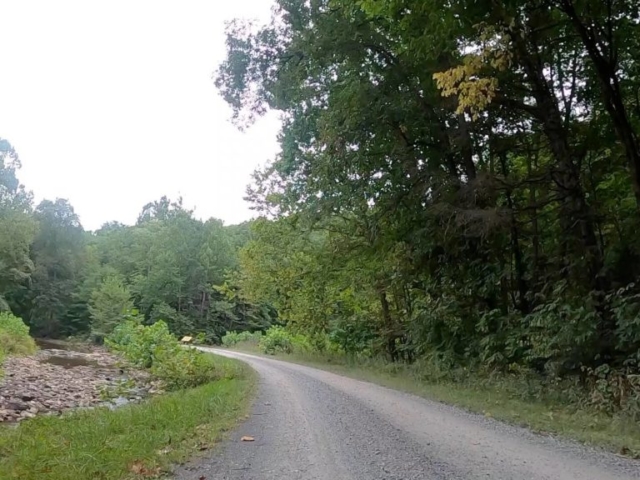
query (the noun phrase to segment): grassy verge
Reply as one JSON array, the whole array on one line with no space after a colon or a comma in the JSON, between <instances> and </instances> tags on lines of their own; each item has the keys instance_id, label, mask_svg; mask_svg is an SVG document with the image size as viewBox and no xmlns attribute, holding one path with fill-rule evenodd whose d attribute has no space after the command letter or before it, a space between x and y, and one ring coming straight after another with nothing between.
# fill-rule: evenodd
<instances>
[{"instance_id":1,"label":"grassy verge","mask_svg":"<svg viewBox=\"0 0 640 480\"><path fill-rule=\"evenodd\" d=\"M245 364L216 356L216 361L226 374L224 379L198 387L155 397L144 403L123 407L116 410L98 409L74 413L60 417L40 417L22 423L16 428L5 427L0 430L0 478L27 480L69 480L88 479L103 480L152 477L165 473L172 463L181 462L201 451L208 449L248 411L255 380L255 374Z\"/></svg>"},{"instance_id":2,"label":"grassy verge","mask_svg":"<svg viewBox=\"0 0 640 480\"><path fill-rule=\"evenodd\" d=\"M592 445L600 446L619 454L640 458L640 423L636 420L620 415L610 415L591 408L580 408L563 400L567 392L553 392L538 396L532 395L523 399L521 392L527 388L526 380L515 377L504 377L491 380L484 379L476 381L472 379L459 382L443 380L434 381L424 377L416 367L379 361L356 361L348 358L309 353L298 352L290 354L277 353L276 358L294 363L306 365L410 393L459 407L513 424L526 427L540 433L551 433ZM256 345L239 345L235 349L272 358L261 353Z\"/></svg>"}]
</instances>

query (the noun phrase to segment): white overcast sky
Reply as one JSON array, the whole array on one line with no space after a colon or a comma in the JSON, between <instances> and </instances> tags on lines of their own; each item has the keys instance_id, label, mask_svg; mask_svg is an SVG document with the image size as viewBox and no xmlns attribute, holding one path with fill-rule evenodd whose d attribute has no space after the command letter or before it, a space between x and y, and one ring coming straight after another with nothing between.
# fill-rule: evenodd
<instances>
[{"instance_id":1,"label":"white overcast sky","mask_svg":"<svg viewBox=\"0 0 640 480\"><path fill-rule=\"evenodd\" d=\"M144 204L166 194L173 198L182 195L188 207L195 207L198 218L218 217L230 224L250 219L251 213L243 198L252 171L274 157L278 149L276 137L279 125L275 115L265 118L243 134L228 122L231 112L216 91L210 76L225 55L224 22L238 16L268 21L272 0L111 0L107 1L69 0L0 0L0 137L7 139L16 149L24 166L18 176L37 199L69 198L86 229L95 229L108 220L133 223Z\"/></svg>"}]
</instances>

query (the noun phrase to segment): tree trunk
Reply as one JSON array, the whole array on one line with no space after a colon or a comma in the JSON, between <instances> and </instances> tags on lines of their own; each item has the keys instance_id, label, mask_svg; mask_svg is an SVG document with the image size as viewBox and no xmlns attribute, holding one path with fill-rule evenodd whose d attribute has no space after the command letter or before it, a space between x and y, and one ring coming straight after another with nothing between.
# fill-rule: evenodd
<instances>
[{"instance_id":1,"label":"tree trunk","mask_svg":"<svg viewBox=\"0 0 640 480\"><path fill-rule=\"evenodd\" d=\"M385 289L380 289L379 296L380 299L384 326L387 339L387 351L390 357L393 362L397 361L398 357L397 350L395 342L396 338L393 326L389 303L387 297Z\"/></svg>"},{"instance_id":2,"label":"tree trunk","mask_svg":"<svg viewBox=\"0 0 640 480\"><path fill-rule=\"evenodd\" d=\"M471 136L470 127L464 115L465 114L458 114L458 129L457 136L458 136L456 144L460 145L461 165L468 181L473 181L476 177L476 166L473 160L473 140Z\"/></svg>"},{"instance_id":3,"label":"tree trunk","mask_svg":"<svg viewBox=\"0 0 640 480\"><path fill-rule=\"evenodd\" d=\"M204 316L204 309L206 297L206 291L203 291L202 294L201 306L200 311L201 318L205 317Z\"/></svg>"},{"instance_id":4,"label":"tree trunk","mask_svg":"<svg viewBox=\"0 0 640 480\"><path fill-rule=\"evenodd\" d=\"M510 215L511 246L515 263L516 283L519 296L516 307L525 315L529 313L529 303L527 299L528 289L528 285L526 279L526 268L522 252L520 246L519 231L515 214L515 207L511 193L511 187L507 187L505 194ZM500 152L500 158L503 174L506 180L508 175L505 152Z\"/></svg>"},{"instance_id":5,"label":"tree trunk","mask_svg":"<svg viewBox=\"0 0 640 480\"><path fill-rule=\"evenodd\" d=\"M532 183L529 188L529 202L532 230L533 258L533 270L532 274L534 289L537 288L540 266L540 239L538 221L538 214L536 206L537 203L536 186ZM528 151L526 156L527 162L527 174L531 179L534 167L537 168L537 164L536 159L532 157L531 151Z\"/></svg>"},{"instance_id":6,"label":"tree trunk","mask_svg":"<svg viewBox=\"0 0 640 480\"><path fill-rule=\"evenodd\" d=\"M544 64L538 57L538 49L534 38L523 39L516 31L514 35L516 50L532 89L532 94L536 101L536 116L547 139L556 164L552 177L559 191L560 211L559 219L563 232L561 242L561 251L562 259L579 248L578 256L585 256L587 265L588 281L592 288L596 288L602 263L602 256L597 244L592 213L586 202L585 197L580 181L579 159L569 146L568 133L563 123L558 101L550 87L544 74ZM571 240L577 240L577 245L572 245Z\"/></svg>"}]
</instances>

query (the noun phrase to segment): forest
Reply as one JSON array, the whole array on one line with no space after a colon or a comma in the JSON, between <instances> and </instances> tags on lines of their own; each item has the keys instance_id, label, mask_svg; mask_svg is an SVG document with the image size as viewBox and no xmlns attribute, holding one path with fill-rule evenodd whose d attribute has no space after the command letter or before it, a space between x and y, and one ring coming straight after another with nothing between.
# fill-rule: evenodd
<instances>
[{"instance_id":1,"label":"forest","mask_svg":"<svg viewBox=\"0 0 640 480\"><path fill-rule=\"evenodd\" d=\"M163 198L144 207L134 227L109 222L96 232L84 232L71 205L66 200L44 201L34 207L32 197L16 180L18 157L5 140L0 145L0 306L25 319L35 336L104 335L112 331L126 309L136 308L149 323L162 318L176 334L204 334L210 343L218 343L227 331L263 331L276 322L320 351L329 348L349 355L480 372L532 373L543 378L570 378L602 387L619 405L632 397L640 403L640 166L640 2L636 0L419 0L278 0L267 26L237 19L228 25L227 58L213 75L216 86L233 111L233 121L243 130L268 111L278 112L283 122L279 155L255 174L246 196L260 218L244 225L226 226L216 219L200 222L179 202Z\"/></svg>"},{"instance_id":2,"label":"forest","mask_svg":"<svg viewBox=\"0 0 640 480\"><path fill-rule=\"evenodd\" d=\"M195 219L192 212L183 207L181 200L172 201L165 197L144 206L135 225L127 226L114 222L107 223L93 233L84 230L71 204L65 199L44 200L34 207L33 196L18 180L19 157L8 141L0 139L0 311L9 310L28 324L33 336L51 338L81 337L100 342L123 320L123 314L138 310L148 323L163 319L175 335L201 335L209 343L216 343L227 330L265 330L275 319L275 311L264 303L254 304L241 300L232 277L238 266L238 252L250 235L248 224L225 226L220 220L212 219L205 222Z\"/></svg>"},{"instance_id":3,"label":"forest","mask_svg":"<svg viewBox=\"0 0 640 480\"><path fill-rule=\"evenodd\" d=\"M246 298L271 304L289 328L309 335L326 334L345 351L437 366L445 370L528 372L548 378L572 378L595 385L617 402L640 398L640 283L640 144L640 2L633 0L351 0L278 0L268 26L239 20L228 24L227 57L214 78L241 129L269 110L279 112L283 122L280 155L256 174L247 197L264 217L255 223L253 237L240 254L240 284Z\"/></svg>"}]
</instances>

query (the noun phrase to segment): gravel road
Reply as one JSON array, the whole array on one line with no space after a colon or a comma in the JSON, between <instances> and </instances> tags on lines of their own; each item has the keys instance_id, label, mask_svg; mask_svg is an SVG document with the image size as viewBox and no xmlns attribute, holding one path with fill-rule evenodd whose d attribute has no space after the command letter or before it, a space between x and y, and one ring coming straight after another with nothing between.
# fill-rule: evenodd
<instances>
[{"instance_id":1,"label":"gravel road","mask_svg":"<svg viewBox=\"0 0 640 480\"><path fill-rule=\"evenodd\" d=\"M250 364L260 374L259 391L251 417L234 431L226 442L213 452L212 457L176 470L176 480L391 480L427 479L432 480L607 480L640 479L640 463L579 445L536 434L429 400L308 367L240 353L212 350L216 353L240 359ZM254 436L255 442L241 442L241 436Z\"/></svg>"}]
</instances>

